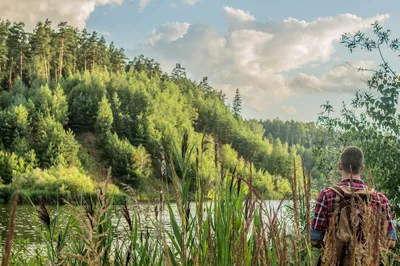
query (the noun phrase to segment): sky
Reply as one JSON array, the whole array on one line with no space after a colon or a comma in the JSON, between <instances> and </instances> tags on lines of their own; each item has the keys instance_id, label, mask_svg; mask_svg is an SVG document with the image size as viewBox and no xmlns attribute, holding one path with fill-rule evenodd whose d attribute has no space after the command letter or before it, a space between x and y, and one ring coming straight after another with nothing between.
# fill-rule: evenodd
<instances>
[{"instance_id":1,"label":"sky","mask_svg":"<svg viewBox=\"0 0 400 266\"><path fill-rule=\"evenodd\" d=\"M400 21L400 1L370 1L340 0L332 1L302 0L283 0L279 1L257 0L141 0L0 0L0 18L26 22L27 28L33 28L36 21L48 18L56 25L58 21L66 21L75 26L102 33L108 41L114 41L117 46L123 47L130 58L143 54L160 62L164 71L170 72L178 62L185 68L189 77L199 82L206 75L214 88L224 91L231 102L237 87L240 91L243 102L243 114L244 118L268 119L279 118L285 120L290 119L306 121L316 121L322 104L329 100L336 110L340 109L342 101L349 103L357 90L367 90L365 83L370 74L358 71L356 67L376 69L382 61L376 52L358 50L351 53L340 42L341 35L346 32L354 33L359 30L371 34L371 24L377 20L386 28L392 30L393 37L400 37L400 29L397 29ZM383 53L394 69L399 69L400 65L395 54L388 49L383 49Z\"/></svg>"}]
</instances>

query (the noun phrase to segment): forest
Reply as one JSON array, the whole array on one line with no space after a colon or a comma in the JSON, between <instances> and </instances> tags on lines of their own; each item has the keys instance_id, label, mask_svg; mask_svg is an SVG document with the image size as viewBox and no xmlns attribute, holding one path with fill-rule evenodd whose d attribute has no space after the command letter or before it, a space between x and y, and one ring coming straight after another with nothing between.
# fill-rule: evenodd
<instances>
[{"instance_id":1,"label":"forest","mask_svg":"<svg viewBox=\"0 0 400 266\"><path fill-rule=\"evenodd\" d=\"M325 140L328 132L312 123L275 120L258 121L253 119L243 119L241 115L241 97L239 88L234 99L227 99L224 93L210 86L206 76L199 83L187 78L185 68L178 63L172 73L163 72L159 63L142 55L129 61L122 48L116 48L113 43L107 44L104 38L95 32L80 31L63 22L54 27L50 21L38 22L33 32L27 32L22 22L1 21L0 27L0 177L4 188L35 191L35 194L60 192L73 193L91 193L104 181L106 172L110 168L116 191L124 185L130 185L146 196L158 190L158 180L171 181L165 167L174 147L179 147L184 133L196 146L196 151L191 158L193 171L195 167L201 168L201 178L211 192L219 175L215 168L221 169L225 172L245 175L253 170L255 177L255 186L266 199L278 199L290 190L289 179L294 168L299 171L304 167L311 171L313 178L320 178L320 172L316 166L316 160L312 148ZM201 156L203 164L195 166ZM215 161L214 154L218 155Z\"/></svg>"}]
</instances>

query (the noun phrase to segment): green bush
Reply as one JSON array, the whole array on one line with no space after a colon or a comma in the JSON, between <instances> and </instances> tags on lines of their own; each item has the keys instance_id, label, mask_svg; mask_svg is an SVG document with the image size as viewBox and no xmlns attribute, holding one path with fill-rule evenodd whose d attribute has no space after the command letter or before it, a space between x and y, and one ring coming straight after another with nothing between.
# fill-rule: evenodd
<instances>
[{"instance_id":1,"label":"green bush","mask_svg":"<svg viewBox=\"0 0 400 266\"><path fill-rule=\"evenodd\" d=\"M150 155L146 151L144 147L133 147L128 140L119 138L117 134L107 134L104 149L104 157L109 160L109 162L112 168L112 176L117 178L124 183L129 184L138 189L140 182L148 178L151 173L151 162Z\"/></svg>"},{"instance_id":2,"label":"green bush","mask_svg":"<svg viewBox=\"0 0 400 266\"><path fill-rule=\"evenodd\" d=\"M44 170L38 168L34 169L32 172L19 174L13 177L12 184L13 188L24 189L28 189L49 191L56 192L69 192L74 193L89 192L93 192L95 189L95 185L90 177L80 172L78 168L72 167L67 168L62 166L54 167Z\"/></svg>"},{"instance_id":3,"label":"green bush","mask_svg":"<svg viewBox=\"0 0 400 266\"><path fill-rule=\"evenodd\" d=\"M81 193L59 192L40 190L21 190L19 194L19 204L39 204L43 200L46 204L53 205L60 204L64 204L67 202L74 204L84 204L87 202L95 201L97 198L97 192L85 193ZM123 205L128 201L128 196L124 194L117 194L112 196L113 204L118 205ZM12 197L8 198L11 199Z\"/></svg>"},{"instance_id":4,"label":"green bush","mask_svg":"<svg viewBox=\"0 0 400 266\"><path fill-rule=\"evenodd\" d=\"M40 166L45 168L61 164L64 166L79 165L78 155L79 149L79 145L75 139L73 132L69 130L67 131L63 128L62 124L49 117L47 117L39 120L37 131L34 142L35 149L39 160Z\"/></svg>"},{"instance_id":5,"label":"green bush","mask_svg":"<svg viewBox=\"0 0 400 266\"><path fill-rule=\"evenodd\" d=\"M20 157L14 153L10 153L3 151L0 150L0 180L5 184L9 184L12 180L13 176L16 175L30 172L35 163L34 160L34 153L30 154L32 155L32 159L33 161L24 160L24 158Z\"/></svg>"}]
</instances>

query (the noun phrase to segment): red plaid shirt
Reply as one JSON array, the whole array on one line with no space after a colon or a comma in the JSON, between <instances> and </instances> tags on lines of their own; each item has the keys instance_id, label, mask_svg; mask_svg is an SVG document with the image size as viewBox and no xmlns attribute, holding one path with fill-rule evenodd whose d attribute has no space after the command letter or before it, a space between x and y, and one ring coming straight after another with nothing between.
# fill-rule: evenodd
<instances>
[{"instance_id":1,"label":"red plaid shirt","mask_svg":"<svg viewBox=\"0 0 400 266\"><path fill-rule=\"evenodd\" d=\"M334 211L334 207L336 195L336 192L329 188L320 191L317 199L316 204L314 211L314 217L311 223L312 239L314 234L314 240L322 240L324 234L328 226L329 219L332 215ZM371 199L371 204L374 206L380 205L379 204L375 205L378 202L382 207L382 212L386 213L387 217L386 218L388 222L388 232L392 239L396 240L396 235L392 218L391 206L389 201L386 196L381 193L375 191ZM353 179L353 187L351 184L350 179L346 179L337 184L337 186L343 186L352 187L356 190L364 190L366 186L364 185L363 181L359 180Z\"/></svg>"}]
</instances>

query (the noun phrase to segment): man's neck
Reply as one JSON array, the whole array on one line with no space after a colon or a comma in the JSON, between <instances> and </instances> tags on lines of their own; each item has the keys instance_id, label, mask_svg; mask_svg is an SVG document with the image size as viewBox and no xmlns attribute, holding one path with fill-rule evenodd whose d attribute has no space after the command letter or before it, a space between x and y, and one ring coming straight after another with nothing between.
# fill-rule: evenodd
<instances>
[{"instance_id":1,"label":"man's neck","mask_svg":"<svg viewBox=\"0 0 400 266\"><path fill-rule=\"evenodd\" d=\"M342 180L348 179L361 180L360 174L350 174L343 172L342 173Z\"/></svg>"}]
</instances>

